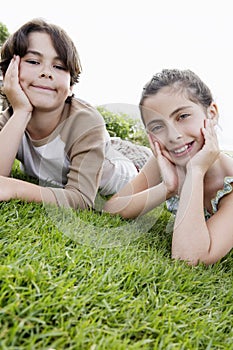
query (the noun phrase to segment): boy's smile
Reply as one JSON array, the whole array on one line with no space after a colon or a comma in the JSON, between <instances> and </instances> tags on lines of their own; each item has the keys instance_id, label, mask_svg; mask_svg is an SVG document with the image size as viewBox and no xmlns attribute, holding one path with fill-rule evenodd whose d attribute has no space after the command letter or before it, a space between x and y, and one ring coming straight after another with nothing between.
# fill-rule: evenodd
<instances>
[{"instance_id":1,"label":"boy's smile","mask_svg":"<svg viewBox=\"0 0 233 350\"><path fill-rule=\"evenodd\" d=\"M62 104L71 93L70 84L70 74L58 56L52 43L50 36L46 33L37 32L33 32L28 36L29 44L28 50L25 56L21 58L19 78L21 86L32 104L34 108L47 109L53 110L62 105Z\"/></svg>"}]
</instances>

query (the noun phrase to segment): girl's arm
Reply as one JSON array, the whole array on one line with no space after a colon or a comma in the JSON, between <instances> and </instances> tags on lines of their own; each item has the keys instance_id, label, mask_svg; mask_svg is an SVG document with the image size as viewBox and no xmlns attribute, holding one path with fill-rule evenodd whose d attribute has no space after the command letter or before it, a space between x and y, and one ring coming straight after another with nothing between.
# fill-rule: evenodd
<instances>
[{"instance_id":1,"label":"girl's arm","mask_svg":"<svg viewBox=\"0 0 233 350\"><path fill-rule=\"evenodd\" d=\"M10 102L13 109L13 114L3 128L0 133L0 175L9 176L14 161L23 135L30 119L33 108L28 99L24 93L19 83L18 75L19 57L17 56L12 59L7 70L6 74L4 78L4 92Z\"/></svg>"},{"instance_id":2,"label":"girl's arm","mask_svg":"<svg viewBox=\"0 0 233 350\"><path fill-rule=\"evenodd\" d=\"M203 262L206 264L212 264L224 256L233 246L233 223L232 218L233 214L232 203L233 194L228 195L221 200L218 212L214 214L206 223L204 215L204 177L207 171L217 158L219 153L217 138L212 124L210 120L203 131L205 139L205 146L189 162L187 166L187 171L184 183L181 191L179 207L176 216L173 235L172 248L172 256L177 259L186 260L191 264L195 265L199 262Z\"/></svg>"},{"instance_id":3,"label":"girl's arm","mask_svg":"<svg viewBox=\"0 0 233 350\"><path fill-rule=\"evenodd\" d=\"M177 177L174 170L174 166L167 161L160 153L156 153L156 146L158 149L159 145L155 145L154 153L156 154L156 159L154 155L149 159L139 174L122 189L105 203L104 211L114 214L119 214L125 218L134 218L144 214L163 203L166 199L171 197L176 192L177 184Z\"/></svg>"},{"instance_id":4,"label":"girl's arm","mask_svg":"<svg viewBox=\"0 0 233 350\"><path fill-rule=\"evenodd\" d=\"M199 262L202 262L208 265L216 262L227 254L233 247L233 209L232 205L233 201L233 193L230 194L221 199L218 207L218 211L206 222L204 216L203 193L203 177L200 173L193 171L191 175L187 174L187 176L181 193L180 202L175 222L172 244L172 254L173 258L185 260L194 265L195 265Z\"/></svg>"}]
</instances>

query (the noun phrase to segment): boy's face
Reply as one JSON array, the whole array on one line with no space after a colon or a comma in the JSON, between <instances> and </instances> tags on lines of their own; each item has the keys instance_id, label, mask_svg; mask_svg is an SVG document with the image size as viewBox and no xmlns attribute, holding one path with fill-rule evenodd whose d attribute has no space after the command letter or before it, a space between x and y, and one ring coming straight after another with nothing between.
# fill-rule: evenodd
<instances>
[{"instance_id":1,"label":"boy's face","mask_svg":"<svg viewBox=\"0 0 233 350\"><path fill-rule=\"evenodd\" d=\"M173 163L181 166L185 166L190 158L194 156L203 146L204 142L204 138L201 130L204 126L204 121L207 116L202 107L198 104L191 101L180 92L175 92L168 87L164 87L156 94L146 98L143 104L143 115L147 131L153 148L154 142L158 142L160 146L163 155Z\"/></svg>"},{"instance_id":2,"label":"boy's face","mask_svg":"<svg viewBox=\"0 0 233 350\"><path fill-rule=\"evenodd\" d=\"M54 110L64 104L67 97L71 95L70 78L70 72L66 70L65 66L58 56L57 52L55 50L50 37L47 33L39 32L31 32L28 37L29 44L27 52L25 56L21 58L19 70L19 79L20 85L34 107L35 108L46 110Z\"/></svg>"}]
</instances>

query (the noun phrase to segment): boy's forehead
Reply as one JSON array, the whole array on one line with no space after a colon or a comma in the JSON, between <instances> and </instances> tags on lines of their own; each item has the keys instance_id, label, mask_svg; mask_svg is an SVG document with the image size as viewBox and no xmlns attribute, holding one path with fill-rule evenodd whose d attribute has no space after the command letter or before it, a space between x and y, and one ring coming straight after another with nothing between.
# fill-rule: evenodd
<instances>
[{"instance_id":1,"label":"boy's forehead","mask_svg":"<svg viewBox=\"0 0 233 350\"><path fill-rule=\"evenodd\" d=\"M32 51L35 50L43 54L44 52L48 52L49 51L54 56L58 56L58 53L57 53L50 35L48 34L49 33L36 31L34 32L29 33L28 38L28 51Z\"/></svg>"}]
</instances>

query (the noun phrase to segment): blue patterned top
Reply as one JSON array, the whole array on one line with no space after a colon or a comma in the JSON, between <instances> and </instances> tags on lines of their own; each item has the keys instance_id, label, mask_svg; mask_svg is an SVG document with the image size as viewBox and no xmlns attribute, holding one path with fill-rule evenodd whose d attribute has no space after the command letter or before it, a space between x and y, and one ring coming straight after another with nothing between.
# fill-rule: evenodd
<instances>
[{"instance_id":1,"label":"blue patterned top","mask_svg":"<svg viewBox=\"0 0 233 350\"><path fill-rule=\"evenodd\" d=\"M217 191L216 197L211 200L212 210L213 214L210 214L206 209L204 209L204 213L206 220L210 218L212 215L217 212L218 208L218 204L220 199L226 195L232 192L233 188L231 184L233 183L233 177L225 177L224 180L224 184L222 189ZM177 195L171 198L166 201L167 209L172 213L175 215L176 215L179 203L179 196Z\"/></svg>"}]
</instances>

